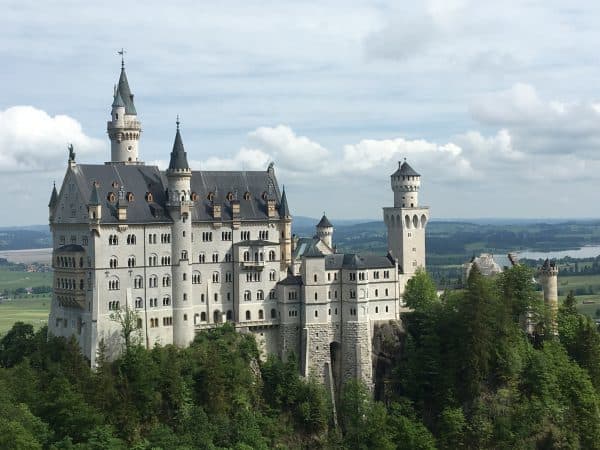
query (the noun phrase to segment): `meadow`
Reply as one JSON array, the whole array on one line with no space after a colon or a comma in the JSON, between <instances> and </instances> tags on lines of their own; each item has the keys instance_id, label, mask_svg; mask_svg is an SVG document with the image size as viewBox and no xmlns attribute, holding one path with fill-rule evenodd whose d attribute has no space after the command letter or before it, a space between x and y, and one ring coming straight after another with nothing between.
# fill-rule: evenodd
<instances>
[{"instance_id":1,"label":"meadow","mask_svg":"<svg viewBox=\"0 0 600 450\"><path fill-rule=\"evenodd\" d=\"M48 319L49 310L50 310L51 297L49 295L45 296L32 296L0 302L0 336L8 331L16 321L20 321L33 324L36 329L46 324Z\"/></svg>"}]
</instances>

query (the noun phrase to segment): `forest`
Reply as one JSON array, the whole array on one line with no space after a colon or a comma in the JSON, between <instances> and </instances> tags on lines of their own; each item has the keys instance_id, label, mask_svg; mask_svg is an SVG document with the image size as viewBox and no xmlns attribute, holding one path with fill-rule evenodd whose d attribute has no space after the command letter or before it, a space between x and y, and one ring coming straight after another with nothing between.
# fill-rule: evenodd
<instances>
[{"instance_id":1,"label":"forest","mask_svg":"<svg viewBox=\"0 0 600 450\"><path fill-rule=\"evenodd\" d=\"M261 358L253 336L237 332L228 324L198 334L190 347L183 349L169 346L144 349L133 339L123 339L122 357L109 362L101 349L95 371L82 358L74 341L48 336L46 327L36 331L30 325L18 322L0 340L0 449L331 449L503 449L600 448L600 335L593 321L577 312L572 294L563 300L556 319L544 306L539 293L534 290L531 269L518 265L493 278L486 278L473 268L464 289L437 296L433 280L422 271L408 282L405 300L412 310L402 316L404 330L391 362L391 370L375 389L375 399L369 386L348 380L334 405L323 386L313 379L299 377L295 355L288 355L285 362L275 357Z\"/></svg>"}]
</instances>

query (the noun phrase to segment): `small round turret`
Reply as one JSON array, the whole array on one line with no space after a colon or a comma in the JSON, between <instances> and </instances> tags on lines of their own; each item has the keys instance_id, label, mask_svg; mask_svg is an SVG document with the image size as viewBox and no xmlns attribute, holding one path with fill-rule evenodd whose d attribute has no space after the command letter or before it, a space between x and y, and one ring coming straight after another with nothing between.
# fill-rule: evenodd
<instances>
[{"instance_id":1,"label":"small round turret","mask_svg":"<svg viewBox=\"0 0 600 450\"><path fill-rule=\"evenodd\" d=\"M394 193L394 207L399 208L414 208L418 207L418 193L420 186L420 175L405 161L403 162L399 162L399 169L391 175L391 186Z\"/></svg>"},{"instance_id":2,"label":"small round turret","mask_svg":"<svg viewBox=\"0 0 600 450\"><path fill-rule=\"evenodd\" d=\"M320 221L316 227L316 233L317 237L323 241L328 247L333 248L332 240L334 228L324 213Z\"/></svg>"},{"instance_id":3,"label":"small round turret","mask_svg":"<svg viewBox=\"0 0 600 450\"><path fill-rule=\"evenodd\" d=\"M541 284L543 291L544 302L551 316L551 324L550 324L553 334L557 334L557 324L558 298L558 268L555 263L546 259L543 265L539 269L536 274L537 281Z\"/></svg>"}]
</instances>

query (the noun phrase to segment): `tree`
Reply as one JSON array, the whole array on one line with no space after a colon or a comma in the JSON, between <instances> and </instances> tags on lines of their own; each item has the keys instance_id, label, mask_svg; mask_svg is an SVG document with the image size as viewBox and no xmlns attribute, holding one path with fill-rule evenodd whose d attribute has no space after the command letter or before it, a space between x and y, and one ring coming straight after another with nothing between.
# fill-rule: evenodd
<instances>
[{"instance_id":1,"label":"tree","mask_svg":"<svg viewBox=\"0 0 600 450\"><path fill-rule=\"evenodd\" d=\"M120 334L124 342L125 350L127 353L133 345L139 345L141 338L141 328L139 324L139 316L135 309L131 309L127 304L124 308L120 308L110 315L110 319L120 325Z\"/></svg>"},{"instance_id":2,"label":"tree","mask_svg":"<svg viewBox=\"0 0 600 450\"><path fill-rule=\"evenodd\" d=\"M405 291L403 295L403 300L408 307L417 310L426 310L439 301L437 295L436 287L430 276L420 267L407 283Z\"/></svg>"},{"instance_id":3,"label":"tree","mask_svg":"<svg viewBox=\"0 0 600 450\"><path fill-rule=\"evenodd\" d=\"M32 325L21 322L16 322L13 326L0 341L0 366L5 367L12 367L34 352L35 348L34 330Z\"/></svg>"}]
</instances>

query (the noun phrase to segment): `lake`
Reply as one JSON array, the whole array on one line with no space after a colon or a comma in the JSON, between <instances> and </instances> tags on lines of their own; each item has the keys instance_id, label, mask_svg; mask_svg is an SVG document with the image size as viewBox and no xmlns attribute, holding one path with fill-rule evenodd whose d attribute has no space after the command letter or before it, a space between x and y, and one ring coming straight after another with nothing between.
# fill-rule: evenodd
<instances>
[{"instance_id":1,"label":"lake","mask_svg":"<svg viewBox=\"0 0 600 450\"><path fill-rule=\"evenodd\" d=\"M580 258L593 258L600 255L600 246L585 246L577 249L558 251L540 252L542 251L526 251L518 252L518 258L537 259L560 259L565 257Z\"/></svg>"}]
</instances>

